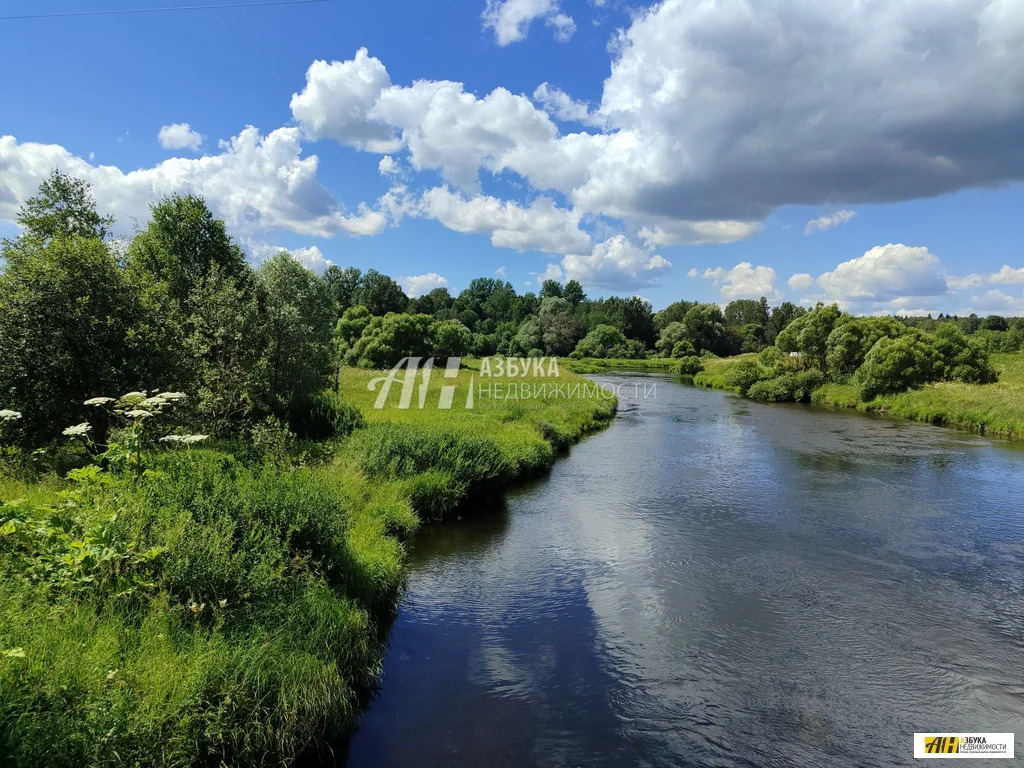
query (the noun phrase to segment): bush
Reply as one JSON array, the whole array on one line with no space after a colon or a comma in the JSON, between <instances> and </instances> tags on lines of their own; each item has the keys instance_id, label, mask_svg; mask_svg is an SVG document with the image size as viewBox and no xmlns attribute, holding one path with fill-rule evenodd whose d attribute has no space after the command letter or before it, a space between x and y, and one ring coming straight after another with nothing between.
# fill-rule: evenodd
<instances>
[{"instance_id":1,"label":"bush","mask_svg":"<svg viewBox=\"0 0 1024 768\"><path fill-rule=\"evenodd\" d=\"M773 378L761 380L753 383L747 391L747 397L754 400L773 402L787 402L795 400L795 393L797 386L795 374L784 374Z\"/></svg>"},{"instance_id":2,"label":"bush","mask_svg":"<svg viewBox=\"0 0 1024 768\"><path fill-rule=\"evenodd\" d=\"M941 357L935 348L923 334L917 333L894 338L883 337L876 342L867 355L857 374L862 399L870 400L881 394L903 391L941 378L944 366Z\"/></svg>"},{"instance_id":3,"label":"bush","mask_svg":"<svg viewBox=\"0 0 1024 768\"><path fill-rule=\"evenodd\" d=\"M944 368L943 376L946 380L980 384L994 382L997 376L989 361L988 353L979 344L965 336L954 324L948 323L939 327L934 336L935 348L942 360Z\"/></svg>"},{"instance_id":4,"label":"bush","mask_svg":"<svg viewBox=\"0 0 1024 768\"><path fill-rule=\"evenodd\" d=\"M746 395L751 386L765 376L765 370L754 360L741 360L732 366L724 373L723 380L725 385L736 390L742 395Z\"/></svg>"},{"instance_id":5,"label":"bush","mask_svg":"<svg viewBox=\"0 0 1024 768\"><path fill-rule=\"evenodd\" d=\"M703 361L699 356L693 355L689 355L680 359L673 365L672 369L675 373L686 376L693 376L703 370Z\"/></svg>"},{"instance_id":6,"label":"bush","mask_svg":"<svg viewBox=\"0 0 1024 768\"><path fill-rule=\"evenodd\" d=\"M289 428L299 438L309 440L322 440L334 437L344 437L366 424L364 418L360 410L344 400L340 394L333 390L323 390L307 400L295 404L289 410Z\"/></svg>"},{"instance_id":7,"label":"bush","mask_svg":"<svg viewBox=\"0 0 1024 768\"><path fill-rule=\"evenodd\" d=\"M602 324L597 326L582 339L569 357L576 359L587 358L614 359L638 359L644 357L645 349L642 343L635 340L627 339L623 333L613 326Z\"/></svg>"}]
</instances>

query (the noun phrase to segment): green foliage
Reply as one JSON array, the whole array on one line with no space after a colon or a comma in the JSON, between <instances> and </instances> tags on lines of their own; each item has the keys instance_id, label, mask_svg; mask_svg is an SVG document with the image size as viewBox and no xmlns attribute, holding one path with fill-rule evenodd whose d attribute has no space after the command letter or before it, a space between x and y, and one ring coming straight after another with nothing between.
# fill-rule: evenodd
<instances>
[{"instance_id":1,"label":"green foliage","mask_svg":"<svg viewBox=\"0 0 1024 768\"><path fill-rule=\"evenodd\" d=\"M583 324L573 311L573 307L567 299L558 297L547 297L542 300L538 316L538 320L543 348L548 355L563 356L568 355L574 348L582 336L585 329Z\"/></svg>"},{"instance_id":2,"label":"green foliage","mask_svg":"<svg viewBox=\"0 0 1024 768\"><path fill-rule=\"evenodd\" d=\"M814 367L824 370L826 366L826 359L829 336L838 324L849 317L843 315L836 305L824 306L819 304L815 309L794 319L775 339L775 345L784 353L798 352L808 367Z\"/></svg>"},{"instance_id":3,"label":"green foliage","mask_svg":"<svg viewBox=\"0 0 1024 768\"><path fill-rule=\"evenodd\" d=\"M727 355L733 351L721 309L715 304L698 304L688 311L681 322L684 328L685 338L691 342L698 354L707 351L717 355Z\"/></svg>"},{"instance_id":4,"label":"green foliage","mask_svg":"<svg viewBox=\"0 0 1024 768\"><path fill-rule=\"evenodd\" d=\"M469 353L474 340L469 329L457 320L445 320L432 323L429 328L430 354L439 358L462 357Z\"/></svg>"},{"instance_id":5,"label":"green foliage","mask_svg":"<svg viewBox=\"0 0 1024 768\"><path fill-rule=\"evenodd\" d=\"M412 356L423 357L428 355L430 348L430 339L429 334L432 321L429 315L412 315L389 313L382 317L374 317L369 320L357 342L345 354L345 363L366 368L389 368L403 358Z\"/></svg>"},{"instance_id":6,"label":"green foliage","mask_svg":"<svg viewBox=\"0 0 1024 768\"><path fill-rule=\"evenodd\" d=\"M724 375L724 382L725 386L735 390L742 395L746 395L749 389L765 375L765 370L754 360L746 359L738 362L727 370Z\"/></svg>"},{"instance_id":7,"label":"green foliage","mask_svg":"<svg viewBox=\"0 0 1024 768\"><path fill-rule=\"evenodd\" d=\"M398 284L391 278L371 268L363 276L358 291L358 303L366 307L372 315L378 316L405 311L409 300Z\"/></svg>"},{"instance_id":8,"label":"green foliage","mask_svg":"<svg viewBox=\"0 0 1024 768\"><path fill-rule=\"evenodd\" d=\"M840 323L831 331L826 341L826 364L830 377L841 378L851 375L860 367L869 351L880 338L896 338L908 333L908 328L894 317L862 317Z\"/></svg>"},{"instance_id":9,"label":"green foliage","mask_svg":"<svg viewBox=\"0 0 1024 768\"><path fill-rule=\"evenodd\" d=\"M41 184L37 195L29 199L21 208L17 217L18 224L24 228L23 238L36 240L43 243L58 239L77 238L104 240L113 221L111 217L102 216L98 213L89 183L54 169Z\"/></svg>"},{"instance_id":10,"label":"green foliage","mask_svg":"<svg viewBox=\"0 0 1024 768\"><path fill-rule=\"evenodd\" d=\"M986 351L977 343L965 336L955 325L947 323L939 327L934 335L934 346L943 363L943 378L948 381L983 384L994 382L997 378Z\"/></svg>"},{"instance_id":11,"label":"green foliage","mask_svg":"<svg viewBox=\"0 0 1024 768\"><path fill-rule=\"evenodd\" d=\"M638 359L644 357L644 346L635 340L627 339L617 328L607 325L598 325L581 340L570 356L575 359L586 358L611 358Z\"/></svg>"},{"instance_id":12,"label":"green foliage","mask_svg":"<svg viewBox=\"0 0 1024 768\"><path fill-rule=\"evenodd\" d=\"M700 372L704 369L703 359L695 355L690 355L679 358L672 368L675 373L686 376L693 376Z\"/></svg>"},{"instance_id":13,"label":"green foliage","mask_svg":"<svg viewBox=\"0 0 1024 768\"><path fill-rule=\"evenodd\" d=\"M919 333L905 335L895 339L886 337L880 338L870 350L857 374L861 396L865 400L870 400L881 394L902 391L941 378L943 370L942 358L931 343Z\"/></svg>"}]
</instances>

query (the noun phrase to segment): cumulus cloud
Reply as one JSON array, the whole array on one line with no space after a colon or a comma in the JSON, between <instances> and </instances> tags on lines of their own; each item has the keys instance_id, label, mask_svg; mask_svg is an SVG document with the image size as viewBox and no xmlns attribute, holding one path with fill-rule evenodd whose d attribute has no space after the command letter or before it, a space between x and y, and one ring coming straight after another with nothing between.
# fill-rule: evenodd
<instances>
[{"instance_id":1,"label":"cumulus cloud","mask_svg":"<svg viewBox=\"0 0 1024 768\"><path fill-rule=\"evenodd\" d=\"M378 163L378 171L382 177L396 177L402 175L402 170L401 163L389 155L385 155Z\"/></svg>"},{"instance_id":2,"label":"cumulus cloud","mask_svg":"<svg viewBox=\"0 0 1024 768\"><path fill-rule=\"evenodd\" d=\"M859 257L839 264L835 269L819 276L817 282L827 299L849 302L884 301L905 297L938 296L949 292L941 261L925 247L913 247L900 244L889 244L872 248Z\"/></svg>"},{"instance_id":3,"label":"cumulus cloud","mask_svg":"<svg viewBox=\"0 0 1024 768\"><path fill-rule=\"evenodd\" d=\"M964 315L974 311L981 314L998 314L1014 316L1024 315L1024 296L1015 296L999 289L993 289L978 295L973 296L971 300L972 304L971 308L963 310Z\"/></svg>"},{"instance_id":4,"label":"cumulus cloud","mask_svg":"<svg viewBox=\"0 0 1024 768\"><path fill-rule=\"evenodd\" d=\"M320 248L316 246L293 248L269 244L261 241L251 241L245 242L245 248L251 260L258 264L282 252L286 252L293 258L309 269L322 273L328 267L334 263L325 258Z\"/></svg>"},{"instance_id":5,"label":"cumulus cloud","mask_svg":"<svg viewBox=\"0 0 1024 768\"><path fill-rule=\"evenodd\" d=\"M558 0L488 0L482 16L484 28L492 30L498 45L503 47L526 39L532 22L539 19L553 29L555 39L562 42L569 40L577 29L574 20L562 11Z\"/></svg>"},{"instance_id":6,"label":"cumulus cloud","mask_svg":"<svg viewBox=\"0 0 1024 768\"><path fill-rule=\"evenodd\" d=\"M153 167L126 172L114 166L94 165L59 145L19 142L12 136L0 136L0 219L13 221L22 202L35 193L39 184L55 167L90 182L100 210L113 214L123 230L131 226L131 220L147 221L150 203L175 192L201 194L234 232L244 238L252 233L281 228L303 235L330 236L341 232L359 235L377 234L387 226L388 214L380 207L358 206L356 212L347 212L332 198L317 178L319 159L314 155L302 157L299 128L280 128L264 136L251 125L230 140L220 142L219 153L198 158L170 158Z\"/></svg>"},{"instance_id":7,"label":"cumulus cloud","mask_svg":"<svg viewBox=\"0 0 1024 768\"><path fill-rule=\"evenodd\" d=\"M411 297L415 297L423 295L434 289L448 286L448 282L446 278L436 273L433 272L420 275L400 277L398 281L407 295Z\"/></svg>"},{"instance_id":8,"label":"cumulus cloud","mask_svg":"<svg viewBox=\"0 0 1024 768\"><path fill-rule=\"evenodd\" d=\"M659 284L659 280L672 266L669 261L645 248L637 246L620 234L594 245L588 254L568 254L562 260L560 270L566 279L575 279L587 286L595 286L617 291L632 290Z\"/></svg>"},{"instance_id":9,"label":"cumulus cloud","mask_svg":"<svg viewBox=\"0 0 1024 768\"><path fill-rule=\"evenodd\" d=\"M856 215L855 211L847 209L842 209L830 215L825 215L808 221L804 230L804 235L810 235L816 232L821 232L851 221Z\"/></svg>"},{"instance_id":10,"label":"cumulus cloud","mask_svg":"<svg viewBox=\"0 0 1024 768\"><path fill-rule=\"evenodd\" d=\"M176 123L162 126L158 133L158 140L162 148L169 150L188 149L197 152L203 141L203 136L192 128L188 123Z\"/></svg>"},{"instance_id":11,"label":"cumulus cloud","mask_svg":"<svg viewBox=\"0 0 1024 768\"><path fill-rule=\"evenodd\" d=\"M1005 285L1024 284L1024 268L1013 268L1008 265L1003 265L998 272L985 275L975 273L964 276L949 276L946 281L952 289L957 290L976 287L987 284L1001 284Z\"/></svg>"},{"instance_id":12,"label":"cumulus cloud","mask_svg":"<svg viewBox=\"0 0 1024 768\"><path fill-rule=\"evenodd\" d=\"M579 228L581 212L558 208L552 200L542 197L535 200L527 206L485 195L476 195L468 199L446 187L437 187L424 192L418 202L413 203L408 210L409 214L436 219L446 227L459 232L489 234L492 245L522 251L533 250L562 254L590 248L591 238Z\"/></svg>"},{"instance_id":13,"label":"cumulus cloud","mask_svg":"<svg viewBox=\"0 0 1024 768\"><path fill-rule=\"evenodd\" d=\"M807 289L814 284L814 279L812 275L808 273L796 273L788 279L787 284L790 289L798 291Z\"/></svg>"},{"instance_id":14,"label":"cumulus cloud","mask_svg":"<svg viewBox=\"0 0 1024 768\"><path fill-rule=\"evenodd\" d=\"M292 95L290 106L292 114L312 139L332 138L342 144L373 152L392 152L401 147L391 126L371 118L368 114L384 90L391 85L390 75L379 59L369 56L367 48L360 48L352 60L327 62L322 60L314 61L307 70L304 91Z\"/></svg>"},{"instance_id":15,"label":"cumulus cloud","mask_svg":"<svg viewBox=\"0 0 1024 768\"><path fill-rule=\"evenodd\" d=\"M495 270L495 274L499 277L504 277L507 269L506 266L502 265Z\"/></svg>"},{"instance_id":16,"label":"cumulus cloud","mask_svg":"<svg viewBox=\"0 0 1024 768\"><path fill-rule=\"evenodd\" d=\"M587 123L590 119L590 109L587 104L574 99L559 88L544 82L536 88L533 94L533 100L541 105L548 114L560 120Z\"/></svg>"},{"instance_id":17,"label":"cumulus cloud","mask_svg":"<svg viewBox=\"0 0 1024 768\"><path fill-rule=\"evenodd\" d=\"M763 296L770 300L779 299L779 294L774 285L776 274L773 268L766 266L755 266L748 262L742 262L727 270L721 267L704 269L702 277L713 281L714 285L719 288L722 297L729 300L740 299L755 299Z\"/></svg>"}]
</instances>

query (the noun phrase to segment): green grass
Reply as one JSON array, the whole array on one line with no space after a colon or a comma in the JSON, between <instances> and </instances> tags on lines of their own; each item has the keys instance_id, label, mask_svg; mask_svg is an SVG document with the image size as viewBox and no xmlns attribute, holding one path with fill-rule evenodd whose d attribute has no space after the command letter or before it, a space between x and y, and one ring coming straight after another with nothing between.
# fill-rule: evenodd
<instances>
[{"instance_id":1,"label":"green grass","mask_svg":"<svg viewBox=\"0 0 1024 768\"><path fill-rule=\"evenodd\" d=\"M1024 440L1024 354L991 354L991 362L999 374L997 383L980 385L949 382L937 382L903 393L884 395L869 401L862 400L855 384L827 383L813 392L811 398L813 404L854 409L961 429L1012 440ZM694 377L694 383L704 387L729 390L724 381L725 372L739 361L757 357L751 354L727 358L710 358L705 361L705 370Z\"/></svg>"},{"instance_id":2,"label":"green grass","mask_svg":"<svg viewBox=\"0 0 1024 768\"><path fill-rule=\"evenodd\" d=\"M237 460L220 448L160 453L142 477L98 473L73 481L44 478L35 483L0 475L0 500L23 499L19 506L0 507L0 764L23 767L284 765L347 734L357 718L360 696L378 675L383 634L405 573L405 541L424 518L447 515L477 490L498 488L550 465L559 449L610 420L615 404L604 398L546 396L511 399L478 393L473 408L437 409L441 386L456 383L462 398L479 371L463 370L455 382L433 376L425 409L372 408L376 396L366 385L381 373L347 368L341 375L339 393L364 414L366 425L328 450L293 449L292 460L246 448ZM515 378L515 384L581 385L583 380L563 367L559 378Z\"/></svg>"},{"instance_id":3,"label":"green grass","mask_svg":"<svg viewBox=\"0 0 1024 768\"><path fill-rule=\"evenodd\" d=\"M927 385L919 389L897 394L884 395L867 402L860 399L856 387L852 385L828 384L816 391L811 400L817 404L851 408L962 429L1013 440L1024 440L1024 354L992 354L990 360L999 374L997 383L981 385L950 382L940 382Z\"/></svg>"},{"instance_id":4,"label":"green grass","mask_svg":"<svg viewBox=\"0 0 1024 768\"><path fill-rule=\"evenodd\" d=\"M658 357L652 357L641 359L609 359L589 358L579 359L563 358L559 359L559 364L574 372L583 374L598 373L610 370L669 371L678 360Z\"/></svg>"}]
</instances>

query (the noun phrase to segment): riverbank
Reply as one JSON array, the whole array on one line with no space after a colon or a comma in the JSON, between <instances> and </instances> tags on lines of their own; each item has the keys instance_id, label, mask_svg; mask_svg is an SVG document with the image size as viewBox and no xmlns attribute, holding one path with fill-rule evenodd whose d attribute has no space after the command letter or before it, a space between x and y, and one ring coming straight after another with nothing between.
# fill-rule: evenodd
<instances>
[{"instance_id":1,"label":"riverbank","mask_svg":"<svg viewBox=\"0 0 1024 768\"><path fill-rule=\"evenodd\" d=\"M494 491L551 465L560 449L613 418L614 401L581 395L587 382L563 367L557 376L515 378L531 392L477 388L472 408L464 408L474 371L462 371L456 380L432 377L423 409L399 407L399 383L381 410L367 384L382 373L347 368L339 378L340 395L361 412L363 425L331 443L301 443L267 427L249 442L202 449L153 450L136 473L119 474L88 466L67 478L0 479L0 731L0 764L15 766L289 764L298 755L312 753L351 730L359 713L359 696L379 674L383 635L405 573L405 541L424 520L449 515L476 492ZM444 386L455 386L458 397L451 411L437 408ZM578 386L574 399L565 397L568 386Z\"/></svg>"},{"instance_id":2,"label":"riverbank","mask_svg":"<svg viewBox=\"0 0 1024 768\"><path fill-rule=\"evenodd\" d=\"M642 371L665 372L669 371L680 362L676 359L657 357L638 359L614 359L592 358L575 359L569 358L560 358L559 363L573 372L581 374L590 374L608 371Z\"/></svg>"},{"instance_id":3,"label":"riverbank","mask_svg":"<svg viewBox=\"0 0 1024 768\"><path fill-rule=\"evenodd\" d=\"M991 354L990 361L999 375L998 381L990 384L969 384L949 382L937 382L903 393L884 395L868 400L861 399L857 386L851 384L828 383L811 392L811 402L818 405L847 408L944 426L1011 440L1024 440L1024 354ZM726 383L728 371L742 360L757 360L757 355L743 355L729 358L705 358L705 369L694 377L694 384L708 388L737 391Z\"/></svg>"}]
</instances>

